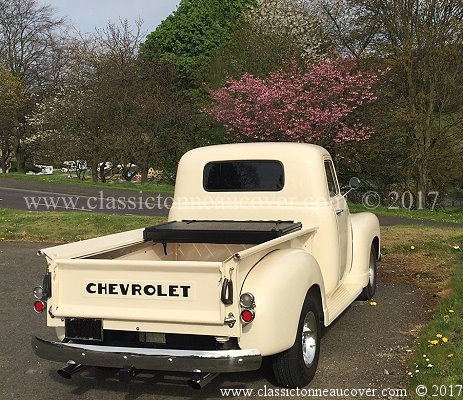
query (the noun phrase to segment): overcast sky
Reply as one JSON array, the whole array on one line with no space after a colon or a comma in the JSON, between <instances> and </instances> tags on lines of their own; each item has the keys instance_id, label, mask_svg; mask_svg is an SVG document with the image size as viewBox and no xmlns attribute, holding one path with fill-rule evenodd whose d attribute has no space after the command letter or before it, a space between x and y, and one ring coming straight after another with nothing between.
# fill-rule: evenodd
<instances>
[{"instance_id":1,"label":"overcast sky","mask_svg":"<svg viewBox=\"0 0 463 400\"><path fill-rule=\"evenodd\" d=\"M127 19L132 23L140 18L144 21L143 30L148 33L154 30L156 26L172 12L176 9L181 0L38 0L39 3L51 5L56 10L58 15L63 16L67 16L69 21L75 25L81 32L93 32L95 27L102 28L109 22L118 22L120 18Z\"/></svg>"}]
</instances>

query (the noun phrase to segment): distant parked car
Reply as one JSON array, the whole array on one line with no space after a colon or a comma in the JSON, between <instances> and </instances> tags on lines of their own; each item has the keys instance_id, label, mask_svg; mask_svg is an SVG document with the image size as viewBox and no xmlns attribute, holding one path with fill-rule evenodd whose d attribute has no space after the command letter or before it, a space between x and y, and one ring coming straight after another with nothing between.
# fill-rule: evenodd
<instances>
[{"instance_id":1,"label":"distant parked car","mask_svg":"<svg viewBox=\"0 0 463 400\"><path fill-rule=\"evenodd\" d=\"M54 167L49 165L36 165L34 166L41 170L35 174L40 175L53 175L54 171Z\"/></svg>"},{"instance_id":2,"label":"distant parked car","mask_svg":"<svg viewBox=\"0 0 463 400\"><path fill-rule=\"evenodd\" d=\"M109 161L104 162L106 163L99 163L98 165L98 169L100 169L103 164L104 164L104 168L105 172L111 170L113 168L113 164Z\"/></svg>"},{"instance_id":3,"label":"distant parked car","mask_svg":"<svg viewBox=\"0 0 463 400\"><path fill-rule=\"evenodd\" d=\"M74 161L65 161L63 162L63 166L61 169L62 172L65 173L77 172L77 170L81 170L79 171L85 170L89 167L87 167L87 162L84 160L78 160Z\"/></svg>"},{"instance_id":4,"label":"distant parked car","mask_svg":"<svg viewBox=\"0 0 463 400\"><path fill-rule=\"evenodd\" d=\"M120 164L119 163L116 167L119 172L119 173L124 180L129 181L130 181L136 176L140 169L136 164L130 163L128 163L124 165Z\"/></svg>"}]
</instances>

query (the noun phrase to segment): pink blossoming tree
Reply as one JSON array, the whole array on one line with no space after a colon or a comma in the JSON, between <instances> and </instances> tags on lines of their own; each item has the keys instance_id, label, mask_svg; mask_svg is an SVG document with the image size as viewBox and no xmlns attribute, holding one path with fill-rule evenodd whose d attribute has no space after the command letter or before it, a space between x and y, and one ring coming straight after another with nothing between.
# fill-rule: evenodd
<instances>
[{"instance_id":1,"label":"pink blossoming tree","mask_svg":"<svg viewBox=\"0 0 463 400\"><path fill-rule=\"evenodd\" d=\"M231 134L239 138L243 137L259 140L310 142L326 145L348 141L360 141L370 137L374 129L363 125L352 116L354 112L363 104L377 100L372 88L382 73L374 74L359 72L353 60L337 59L325 59L316 64L310 63L300 66L294 61L288 66L270 74L267 78L260 78L247 74L237 80L229 79L223 87L211 92L213 104L208 111L216 121L221 122Z\"/></svg>"}]
</instances>

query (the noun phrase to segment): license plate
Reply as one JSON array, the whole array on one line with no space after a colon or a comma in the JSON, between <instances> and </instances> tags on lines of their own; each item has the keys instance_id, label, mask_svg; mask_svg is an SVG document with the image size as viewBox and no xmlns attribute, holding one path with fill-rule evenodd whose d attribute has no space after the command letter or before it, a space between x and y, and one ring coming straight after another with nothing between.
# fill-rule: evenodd
<instances>
[{"instance_id":1,"label":"license plate","mask_svg":"<svg viewBox=\"0 0 463 400\"><path fill-rule=\"evenodd\" d=\"M66 339L74 339L92 341L103 341L103 334L102 321L97 319L65 318L65 335Z\"/></svg>"},{"instance_id":2,"label":"license plate","mask_svg":"<svg viewBox=\"0 0 463 400\"><path fill-rule=\"evenodd\" d=\"M146 343L165 344L166 344L166 334L164 333L157 333L141 332L139 338L140 342Z\"/></svg>"}]
</instances>

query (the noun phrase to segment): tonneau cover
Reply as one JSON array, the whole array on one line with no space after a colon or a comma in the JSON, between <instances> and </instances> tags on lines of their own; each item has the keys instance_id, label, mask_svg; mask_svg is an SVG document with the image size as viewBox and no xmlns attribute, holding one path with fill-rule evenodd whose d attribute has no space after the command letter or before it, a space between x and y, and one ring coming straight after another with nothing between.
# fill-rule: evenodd
<instances>
[{"instance_id":1,"label":"tonneau cover","mask_svg":"<svg viewBox=\"0 0 463 400\"><path fill-rule=\"evenodd\" d=\"M143 237L145 241L150 241L166 243L204 243L227 244L259 244L302 229L302 224L298 222L288 221L205 221L185 220L183 221L175 221L151 227L146 228L143 233Z\"/></svg>"}]
</instances>

